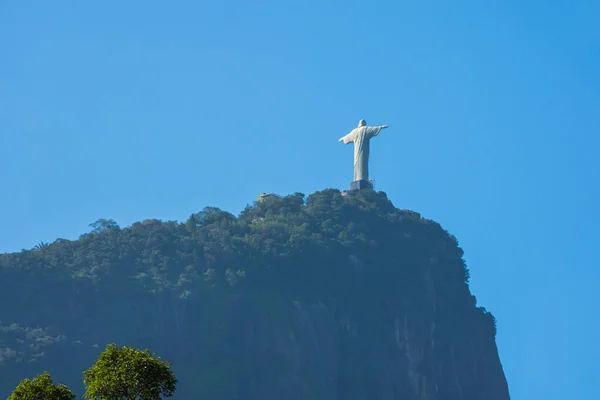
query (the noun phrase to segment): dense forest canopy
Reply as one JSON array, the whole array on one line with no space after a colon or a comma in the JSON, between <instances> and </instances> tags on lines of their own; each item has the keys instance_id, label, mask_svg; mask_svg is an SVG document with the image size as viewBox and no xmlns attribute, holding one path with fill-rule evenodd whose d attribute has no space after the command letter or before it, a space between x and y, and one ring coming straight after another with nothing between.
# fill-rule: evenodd
<instances>
[{"instance_id":1,"label":"dense forest canopy","mask_svg":"<svg viewBox=\"0 0 600 400\"><path fill-rule=\"evenodd\" d=\"M0 385L0 397L24 377L50 368L53 377L73 381L83 370L106 343L133 344L166 354L173 359L183 392L235 398L235 394L221 394L249 384L239 377L245 367L237 359L229 337L239 315L231 311L232 300L243 298L260 308L264 303L276 314L286 301L323 305L333 310L338 320L347 315L370 317L374 309L381 315L393 314L400 305L408 302L424 313L435 313L437 326L451 325L470 318L483 319L491 334L495 333L494 317L478 306L468 287L469 275L456 239L437 224L411 211L397 209L382 191L365 190L347 195L330 188L305 197L301 192L282 197L267 195L235 216L212 206L192 215L186 222L147 220L122 228L113 220L97 220L90 231L76 240L59 239L16 253L0 255L0 374L6 377ZM193 363L195 379L186 383L186 372Z\"/></svg>"}]
</instances>

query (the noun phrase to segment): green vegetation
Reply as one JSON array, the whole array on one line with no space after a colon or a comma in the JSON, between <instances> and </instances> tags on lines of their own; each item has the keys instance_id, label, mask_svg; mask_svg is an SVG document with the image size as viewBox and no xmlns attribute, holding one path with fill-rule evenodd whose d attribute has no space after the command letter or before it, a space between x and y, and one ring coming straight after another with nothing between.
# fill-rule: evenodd
<instances>
[{"instance_id":1,"label":"green vegetation","mask_svg":"<svg viewBox=\"0 0 600 400\"><path fill-rule=\"evenodd\" d=\"M0 394L9 392L24 376L33 376L48 368L77 392L84 392L80 373L100 355L99 344L112 343L150 349L173 361L173 369L179 378L178 395L187 398L236 399L243 393L246 400L256 398L266 386L278 391L290 382L290 374L309 376L322 361L299 361L311 346L331 334L338 356L335 369L339 382L354 382L364 389L373 372L361 361L352 331L360 328L360 340L385 342L376 335L393 330L394 319L407 308L436 322L436 335L461 336L457 326L481 326L478 331L496 334L492 315L477 306L467 284L469 276L456 240L436 223L410 211L396 209L384 193L367 190L346 197L331 188L306 197L299 193L283 197L268 196L243 210L238 217L212 206L190 216L186 222L147 220L122 228L113 220L99 220L77 240L60 239L17 253L0 255ZM87 372L86 379L95 389L87 393L90 398L101 393L103 385L95 386L104 366ZM349 384L337 392L361 393ZM443 349L444 341L440 337L435 348ZM170 384L160 387L169 393ZM293 352L284 346L298 346Z\"/></svg>"},{"instance_id":2,"label":"green vegetation","mask_svg":"<svg viewBox=\"0 0 600 400\"><path fill-rule=\"evenodd\" d=\"M171 397L174 393L177 380L172 372L169 364L153 356L148 350L142 351L127 347L118 348L115 344L110 344L92 367L84 372L84 382L86 386L86 391L84 398L97 400L159 400L163 397Z\"/></svg>"},{"instance_id":3,"label":"green vegetation","mask_svg":"<svg viewBox=\"0 0 600 400\"><path fill-rule=\"evenodd\" d=\"M171 397L175 391L177 380L169 364L152 355L148 350L137 350L131 347L119 347L113 344L109 344L93 366L83 373L86 390L84 398L96 400L160 400L164 397ZM73 400L76 396L67 386L54 384L49 373L45 372L32 379L24 379L6 400Z\"/></svg>"},{"instance_id":4,"label":"green vegetation","mask_svg":"<svg viewBox=\"0 0 600 400\"><path fill-rule=\"evenodd\" d=\"M73 400L76 396L71 390L64 385L58 385L53 382L50 376L46 371L33 379L24 379L17 387L14 391L8 398L8 400Z\"/></svg>"}]
</instances>

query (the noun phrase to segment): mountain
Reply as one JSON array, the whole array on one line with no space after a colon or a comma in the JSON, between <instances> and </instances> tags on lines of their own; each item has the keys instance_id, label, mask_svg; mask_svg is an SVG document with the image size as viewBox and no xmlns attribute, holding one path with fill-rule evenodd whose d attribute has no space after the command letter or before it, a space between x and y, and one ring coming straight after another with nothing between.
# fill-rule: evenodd
<instances>
[{"instance_id":1,"label":"mountain","mask_svg":"<svg viewBox=\"0 0 600 400\"><path fill-rule=\"evenodd\" d=\"M184 222L147 220L123 229L110 219L94 222L92 231L73 241L60 239L50 244L42 243L30 250L0 256L0 396L8 396L20 380L48 369L54 379L83 394L82 371L90 366L108 342L148 349L171 363L179 381L174 399L251 400L305 399L509 400L508 388L495 343L496 325L494 317L477 303L468 286L469 276L458 241L438 224L411 211L396 209L384 193L367 190L349 194L330 189L309 195L264 196L236 216L216 208L206 208Z\"/></svg>"}]
</instances>

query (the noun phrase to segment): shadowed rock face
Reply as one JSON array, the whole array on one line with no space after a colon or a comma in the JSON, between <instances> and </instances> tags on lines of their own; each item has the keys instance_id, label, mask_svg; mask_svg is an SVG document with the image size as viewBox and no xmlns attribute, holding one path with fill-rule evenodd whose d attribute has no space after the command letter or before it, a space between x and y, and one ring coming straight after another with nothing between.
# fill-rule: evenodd
<instances>
[{"instance_id":1,"label":"shadowed rock face","mask_svg":"<svg viewBox=\"0 0 600 400\"><path fill-rule=\"evenodd\" d=\"M373 310L373 314L336 314L335 306L327 306L321 303L289 302L280 317L275 318L263 309L246 303L240 306L237 330L238 334L232 342L239 346L239 355L249 367L241 382L242 392L250 398L275 399L432 399L474 399L509 400L508 389L489 322L480 312L461 319L462 324L437 326L433 308L426 314L414 310L408 302L400 303L397 309Z\"/></svg>"},{"instance_id":2,"label":"shadowed rock face","mask_svg":"<svg viewBox=\"0 0 600 400\"><path fill-rule=\"evenodd\" d=\"M79 394L84 393L80 373L92 363L108 342L148 349L172 363L179 382L174 399L313 400L395 399L404 400L509 400L509 393L495 343L495 319L484 309L478 306L468 287L468 273L456 240L437 224L409 211L396 209L382 192L364 191L348 196L329 190L313 194L305 201L303 195L265 198L236 217L216 209L207 209L181 224L148 220L123 229L111 222L76 241L59 241L30 251L0 256L0 387L0 397L9 395L20 380L48 370L57 381L66 384Z\"/></svg>"}]
</instances>

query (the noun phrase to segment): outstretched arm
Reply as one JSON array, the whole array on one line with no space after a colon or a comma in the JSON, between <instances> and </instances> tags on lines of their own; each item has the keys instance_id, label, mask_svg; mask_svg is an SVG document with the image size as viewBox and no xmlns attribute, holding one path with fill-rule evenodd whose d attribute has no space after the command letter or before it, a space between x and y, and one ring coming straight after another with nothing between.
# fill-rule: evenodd
<instances>
[{"instance_id":1,"label":"outstretched arm","mask_svg":"<svg viewBox=\"0 0 600 400\"><path fill-rule=\"evenodd\" d=\"M383 125L379 126L367 127L367 134L369 138L373 137L378 135L381 130L389 127L389 125Z\"/></svg>"},{"instance_id":2,"label":"outstretched arm","mask_svg":"<svg viewBox=\"0 0 600 400\"><path fill-rule=\"evenodd\" d=\"M350 133L346 135L339 139L339 142L344 142L342 143L347 144L353 142L354 140L353 132L350 132Z\"/></svg>"}]
</instances>

